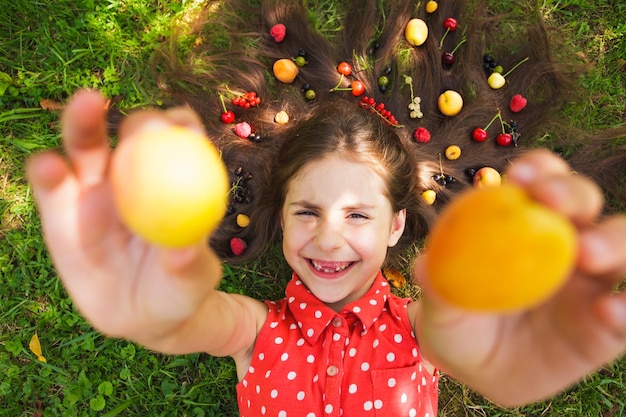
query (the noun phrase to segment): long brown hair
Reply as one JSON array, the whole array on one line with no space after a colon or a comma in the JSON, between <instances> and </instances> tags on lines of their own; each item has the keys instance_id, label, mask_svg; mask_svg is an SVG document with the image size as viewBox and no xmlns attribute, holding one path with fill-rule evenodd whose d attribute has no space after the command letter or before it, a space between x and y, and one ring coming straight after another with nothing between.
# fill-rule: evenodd
<instances>
[{"instance_id":1,"label":"long brown hair","mask_svg":"<svg viewBox=\"0 0 626 417\"><path fill-rule=\"evenodd\" d=\"M309 11L301 2L290 0L227 0L210 2L193 32L185 35L197 41L185 55L175 48L164 48L154 61L160 83L176 104L185 103L201 114L210 137L219 148L232 174L233 187L230 210L210 243L225 260L239 261L256 257L267 243L280 237L277 227L277 215L287 181L299 165L327 150L304 151L304 146L324 146L352 129L384 142L396 137L415 169L392 173L388 184L404 182L408 188L404 201L389 187L391 203L405 205L413 219L405 237L408 242L424 237L438 210L463 189L471 186L471 171L488 165L501 171L522 151L539 145L558 151L563 143L576 152L566 155L576 170L596 178L614 200L623 202L626 197L623 181L626 164L626 154L614 138L626 137L626 126L594 134L573 129L558 113L565 101L576 99L576 67L553 58L554 47L560 45L558 33L545 25L539 13L527 13L528 19L512 22L504 16L492 14L483 1L444 1L435 13L427 14L423 4L397 0L360 0L337 2L340 23L314 26ZM519 135L518 146L501 147L493 139L503 126L495 121L488 130L490 139L482 144L470 139L473 128L484 127L500 111L503 123L516 124ZM382 104L398 121L399 126L388 126L380 117L359 106L363 97L353 97L349 91L330 91L336 84L347 89L355 78L365 85L365 95ZM303 53L307 61L292 84L279 83L270 72L274 60L295 57ZM232 126L220 122L220 94L227 99L227 109L235 111L237 121L248 121L261 138L257 142L235 136ZM437 98L448 88L460 92L464 100L463 110L455 117L444 116L438 109ZM414 16L424 19L430 32L425 43L417 48L408 44L404 37L404 27ZM516 70L507 75L505 87L493 90L487 83L486 55L493 57L506 71L523 62ZM228 99L249 91L255 91L263 103L247 109L232 106ZM229 239L238 236L248 242L248 250L236 258L230 251ZM521 112L512 113L508 104L514 94L522 94L529 102ZM287 32L283 42L275 42L268 32L277 22L286 25ZM432 137L428 143L417 143L412 136L417 127L427 128ZM425 206L418 195L427 188L437 192L435 205ZM458 145L462 151L461 158L451 161L442 156L448 145ZM343 78L336 69L341 60L353 64L355 74ZM411 118L411 92L420 99L421 118ZM442 64L442 53L458 46L453 66ZM286 125L274 123L274 114L284 109L292 120ZM234 219L243 213L253 218L249 228L241 228ZM447 33L443 23L447 17L456 17L458 29ZM317 93L314 101L307 100L302 91L308 87ZM381 74L390 81L384 92L378 86ZM169 45L180 45L175 38Z\"/></svg>"}]
</instances>

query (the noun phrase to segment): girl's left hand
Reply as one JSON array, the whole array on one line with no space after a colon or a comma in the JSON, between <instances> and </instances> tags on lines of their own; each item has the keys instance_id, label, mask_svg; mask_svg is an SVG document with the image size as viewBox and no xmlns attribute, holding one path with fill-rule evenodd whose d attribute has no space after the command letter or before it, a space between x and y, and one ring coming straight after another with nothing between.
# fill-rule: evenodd
<instances>
[{"instance_id":1,"label":"girl's left hand","mask_svg":"<svg viewBox=\"0 0 626 417\"><path fill-rule=\"evenodd\" d=\"M508 178L526 189L533 198L568 217L577 226L579 233L579 253L575 270L564 287L547 302L533 309L507 315L481 314L465 311L445 303L430 291L422 257L416 261L414 273L424 290L422 313L417 324L418 338L425 357L445 372L501 405L512 406L538 401L555 394L626 352L626 291L616 292L616 287L626 276L626 215L617 215L600 219L603 201L601 192L593 182L581 175L571 175L571 169L564 161L547 151L532 151L515 162L508 171Z\"/></svg>"}]
</instances>

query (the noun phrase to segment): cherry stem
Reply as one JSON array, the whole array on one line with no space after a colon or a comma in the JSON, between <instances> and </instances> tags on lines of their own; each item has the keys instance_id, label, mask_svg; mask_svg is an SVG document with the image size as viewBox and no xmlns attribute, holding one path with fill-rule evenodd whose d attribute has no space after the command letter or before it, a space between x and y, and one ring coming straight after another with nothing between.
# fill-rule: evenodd
<instances>
[{"instance_id":1,"label":"cherry stem","mask_svg":"<svg viewBox=\"0 0 626 417\"><path fill-rule=\"evenodd\" d=\"M455 47L451 52L451 54L454 54L460 46L466 42L466 38L463 38Z\"/></svg>"},{"instance_id":2,"label":"cherry stem","mask_svg":"<svg viewBox=\"0 0 626 417\"><path fill-rule=\"evenodd\" d=\"M501 123L502 123L501 113L499 109L498 110L498 111L485 127L484 130L487 130L493 123L497 118L499 118Z\"/></svg>"},{"instance_id":3,"label":"cherry stem","mask_svg":"<svg viewBox=\"0 0 626 417\"><path fill-rule=\"evenodd\" d=\"M438 154L439 160L439 164L440 172L441 176L444 176L444 173L442 163L442 155L440 151Z\"/></svg>"},{"instance_id":4,"label":"cherry stem","mask_svg":"<svg viewBox=\"0 0 626 417\"><path fill-rule=\"evenodd\" d=\"M503 117L498 118L500 119L501 129L501 133L505 133L505 124L502 118ZM500 115L500 113L497 114Z\"/></svg>"},{"instance_id":5,"label":"cherry stem","mask_svg":"<svg viewBox=\"0 0 626 417\"><path fill-rule=\"evenodd\" d=\"M340 73L340 78L338 84L333 88L328 91L346 91L351 90L351 88L347 89L346 88L340 89L340 85L342 84L344 78L344 74L342 73Z\"/></svg>"},{"instance_id":6,"label":"cherry stem","mask_svg":"<svg viewBox=\"0 0 626 417\"><path fill-rule=\"evenodd\" d=\"M223 95L220 93L219 92L219 96L221 103L222 108L224 113L228 112L227 111L225 104Z\"/></svg>"},{"instance_id":7,"label":"cherry stem","mask_svg":"<svg viewBox=\"0 0 626 417\"><path fill-rule=\"evenodd\" d=\"M529 57L527 57L523 59L523 60L519 62L507 72L502 76L506 78L506 76L507 76L519 66L523 63L527 61L528 61Z\"/></svg>"},{"instance_id":8,"label":"cherry stem","mask_svg":"<svg viewBox=\"0 0 626 417\"><path fill-rule=\"evenodd\" d=\"M412 79L410 76L403 75L405 80L405 83L409 85L410 89L411 99L411 103L413 103L414 99L414 93Z\"/></svg>"},{"instance_id":9,"label":"cherry stem","mask_svg":"<svg viewBox=\"0 0 626 417\"><path fill-rule=\"evenodd\" d=\"M446 28L446 32L445 30L444 34L441 39L439 45L439 49L441 49L443 45L444 40L450 30L449 28Z\"/></svg>"}]
</instances>

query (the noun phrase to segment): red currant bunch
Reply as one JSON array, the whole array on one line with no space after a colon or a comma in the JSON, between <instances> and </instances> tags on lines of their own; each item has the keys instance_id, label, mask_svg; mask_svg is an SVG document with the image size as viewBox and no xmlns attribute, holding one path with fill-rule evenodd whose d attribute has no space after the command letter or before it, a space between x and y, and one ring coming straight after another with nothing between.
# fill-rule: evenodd
<instances>
[{"instance_id":1,"label":"red currant bunch","mask_svg":"<svg viewBox=\"0 0 626 417\"><path fill-rule=\"evenodd\" d=\"M377 103L373 97L363 96L359 102L359 106L366 109L382 118L388 125L395 127L401 127L393 114L386 108L384 103Z\"/></svg>"},{"instance_id":2,"label":"red currant bunch","mask_svg":"<svg viewBox=\"0 0 626 417\"><path fill-rule=\"evenodd\" d=\"M256 92L250 91L243 95L235 96L232 100L232 104L239 107L246 108L255 107L261 103L261 98L257 96Z\"/></svg>"}]
</instances>

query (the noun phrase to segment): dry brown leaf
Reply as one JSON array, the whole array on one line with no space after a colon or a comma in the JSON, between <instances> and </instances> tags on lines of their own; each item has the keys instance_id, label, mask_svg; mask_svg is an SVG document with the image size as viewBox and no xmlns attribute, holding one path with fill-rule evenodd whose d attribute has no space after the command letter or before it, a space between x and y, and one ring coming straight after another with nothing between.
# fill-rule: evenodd
<instances>
[{"instance_id":1,"label":"dry brown leaf","mask_svg":"<svg viewBox=\"0 0 626 417\"><path fill-rule=\"evenodd\" d=\"M63 104L60 103L52 100L46 99L42 99L39 104L42 109L49 111L55 111L60 110L63 108Z\"/></svg>"},{"instance_id":2,"label":"dry brown leaf","mask_svg":"<svg viewBox=\"0 0 626 417\"><path fill-rule=\"evenodd\" d=\"M389 282L393 287L398 288L403 288L406 284L406 280L403 274L397 270L393 268L383 268L382 271L383 275Z\"/></svg>"}]
</instances>

